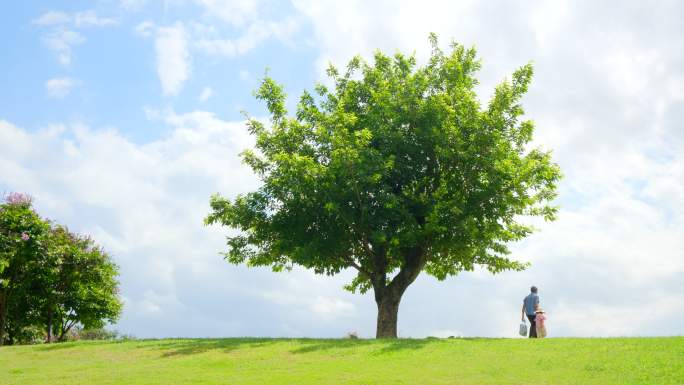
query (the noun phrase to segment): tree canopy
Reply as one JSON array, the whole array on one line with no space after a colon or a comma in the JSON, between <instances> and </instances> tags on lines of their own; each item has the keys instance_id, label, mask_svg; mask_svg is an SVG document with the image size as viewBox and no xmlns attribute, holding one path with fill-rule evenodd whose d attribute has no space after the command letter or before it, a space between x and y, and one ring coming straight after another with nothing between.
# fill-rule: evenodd
<instances>
[{"instance_id":1,"label":"tree canopy","mask_svg":"<svg viewBox=\"0 0 684 385\"><path fill-rule=\"evenodd\" d=\"M351 267L358 273L346 289L363 293L372 288L378 305L377 337L395 337L399 302L404 292L422 270L441 280L481 265L493 273L524 269L527 264L509 258L509 243L523 239L534 230L520 219L535 215L553 221L557 209L551 205L561 173L548 151L530 147L534 126L532 120L522 120L523 110L520 101L532 80L533 70L531 63L518 68L509 79L497 86L489 103L483 108L476 95L476 73L481 67L475 51L454 42L446 53L439 48L436 36L431 34L432 53L426 65L419 66L415 57L398 53L391 57L377 51L371 63L354 56L342 75L333 65L327 71L333 86L316 85L314 94L303 92L293 117L287 114L284 88L266 75L255 95L266 103L270 116L270 126L250 117L247 128L256 138L256 148L243 151L243 159L264 182L258 190L230 199L215 194L210 201L212 211L205 220L207 224L217 223L241 231L228 237L227 261L252 266L270 266L277 271L297 265L331 276Z\"/></svg>"},{"instance_id":2,"label":"tree canopy","mask_svg":"<svg viewBox=\"0 0 684 385\"><path fill-rule=\"evenodd\" d=\"M7 195L4 203L0 205L0 346L6 342L29 342L37 336L47 341L62 340L74 326L79 325L88 328L102 327L104 323L116 321L123 305L118 297L118 268L111 260L110 256L89 237L72 233L66 227L57 225L42 218L33 209L31 199L27 195L14 193Z\"/></svg>"}]
</instances>

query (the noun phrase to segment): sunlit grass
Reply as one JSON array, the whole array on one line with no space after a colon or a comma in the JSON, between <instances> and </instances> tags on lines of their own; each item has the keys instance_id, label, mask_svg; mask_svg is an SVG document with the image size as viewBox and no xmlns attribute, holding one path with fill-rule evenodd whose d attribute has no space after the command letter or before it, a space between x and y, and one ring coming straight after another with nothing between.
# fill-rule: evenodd
<instances>
[{"instance_id":1,"label":"sunlit grass","mask_svg":"<svg viewBox=\"0 0 684 385\"><path fill-rule=\"evenodd\" d=\"M30 346L0 347L0 384L62 384L66 385L137 384L684 384L684 337L663 338L561 339L528 340L524 339L406 339L391 341L365 340L273 339L211 339L155 340L116 342L85 342Z\"/></svg>"}]
</instances>

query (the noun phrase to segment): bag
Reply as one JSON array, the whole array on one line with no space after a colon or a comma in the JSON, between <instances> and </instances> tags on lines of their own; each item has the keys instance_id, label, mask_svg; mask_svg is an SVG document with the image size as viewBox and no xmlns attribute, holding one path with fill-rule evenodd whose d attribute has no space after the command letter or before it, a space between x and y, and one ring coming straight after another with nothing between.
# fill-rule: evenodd
<instances>
[{"instance_id":1,"label":"bag","mask_svg":"<svg viewBox=\"0 0 684 385\"><path fill-rule=\"evenodd\" d=\"M520 323L519 330L519 334L524 337L528 336L527 335L528 330L527 329L527 325L525 321L524 320Z\"/></svg>"}]
</instances>

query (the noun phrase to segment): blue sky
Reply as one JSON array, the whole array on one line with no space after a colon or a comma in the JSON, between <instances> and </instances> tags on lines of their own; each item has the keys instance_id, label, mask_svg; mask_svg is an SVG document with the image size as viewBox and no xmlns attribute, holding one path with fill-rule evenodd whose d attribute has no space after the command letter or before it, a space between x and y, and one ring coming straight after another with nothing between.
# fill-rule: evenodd
<instances>
[{"instance_id":1,"label":"blue sky","mask_svg":"<svg viewBox=\"0 0 684 385\"><path fill-rule=\"evenodd\" d=\"M244 53L222 53L201 49L195 46L200 39L228 40L241 37L240 22L225 22L208 8L189 2L141 2L122 7L121 3L114 1L86 2L50 2L29 1L10 3L2 16L3 41L9 54L2 58L2 81L9 91L0 98L6 118L27 128L36 128L55 121L77 120L105 126L116 126L130 139L139 143L151 140L163 134L165 127L146 120L146 108L171 108L181 110L204 109L213 111L223 119L238 120L242 109L259 112L261 108L250 94L267 67L274 76L288 80L288 87L297 93L315 81L315 72L301 70L301 66L314 60L316 51L311 42L270 39L258 43L258 48L246 48ZM168 27L186 40L185 47L189 58L183 80L167 92L157 76L158 64L154 46L158 30ZM264 17L285 16L293 11L288 7L273 3L259 8ZM50 79L69 81L57 95L45 91ZM42 108L28 108L28 101L39 101ZM305 35L306 31L298 26L291 34ZM147 32L140 32L145 23L152 23ZM94 18L88 22L80 21L87 16ZM200 98L206 88L206 101ZM211 31L197 32L203 28Z\"/></svg>"},{"instance_id":2,"label":"blue sky","mask_svg":"<svg viewBox=\"0 0 684 385\"><path fill-rule=\"evenodd\" d=\"M353 330L366 337L374 335L375 307L371 295L354 295L342 291L351 271L329 279L301 269L281 274L225 264L221 257L226 229L202 226L212 192L231 196L254 189L260 183L240 161L238 153L253 144L243 124L241 109L261 118L265 108L251 96L265 70L286 86L292 107L301 91L325 80L324 69L331 62L341 67L356 53L368 58L374 50L414 52L420 63L429 53L428 32L438 33L445 48L450 39L476 46L483 62L478 93L485 102L494 86L520 65L533 61L536 77L523 103L528 117L536 121L535 144L552 150L566 177L560 187L560 217L556 223L536 223L540 231L513 247L515 258L533 263L528 271L494 276L479 270L440 282L423 275L407 291L400 308L399 333L404 336L453 335L515 337L521 301L531 283L538 285L548 315L551 336L681 335L684 315L684 182L684 28L680 18L684 11L679 1L645 5L638 2L545 1L517 2L390 1L142 0L102 0L98 1L19 1L4 3L0 23L0 190L32 193L40 213L94 238L110 251L121 268L121 283L125 309L116 329L142 337L205 336L341 336Z\"/></svg>"}]
</instances>

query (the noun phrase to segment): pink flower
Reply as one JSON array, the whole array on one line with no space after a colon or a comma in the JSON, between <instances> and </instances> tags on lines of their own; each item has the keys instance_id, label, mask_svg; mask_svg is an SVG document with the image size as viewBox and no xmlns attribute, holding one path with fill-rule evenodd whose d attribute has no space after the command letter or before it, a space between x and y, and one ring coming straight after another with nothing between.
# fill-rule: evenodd
<instances>
[{"instance_id":1,"label":"pink flower","mask_svg":"<svg viewBox=\"0 0 684 385\"><path fill-rule=\"evenodd\" d=\"M22 232L21 237L22 240L24 241L28 241L29 239L30 238L28 233L24 232Z\"/></svg>"},{"instance_id":2,"label":"pink flower","mask_svg":"<svg viewBox=\"0 0 684 385\"><path fill-rule=\"evenodd\" d=\"M7 204L31 204L32 200L31 196L27 194L18 193L16 192L11 192L13 193L6 194L4 198Z\"/></svg>"}]
</instances>

